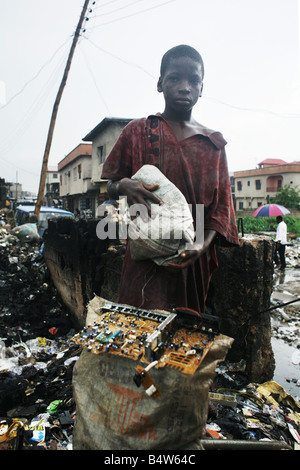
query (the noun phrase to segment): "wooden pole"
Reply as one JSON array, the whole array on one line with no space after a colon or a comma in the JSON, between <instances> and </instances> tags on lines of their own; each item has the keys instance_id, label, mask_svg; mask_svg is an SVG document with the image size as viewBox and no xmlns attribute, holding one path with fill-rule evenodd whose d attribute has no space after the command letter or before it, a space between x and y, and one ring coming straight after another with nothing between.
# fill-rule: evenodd
<instances>
[{"instance_id":1,"label":"wooden pole","mask_svg":"<svg viewBox=\"0 0 300 470\"><path fill-rule=\"evenodd\" d=\"M85 0L85 1L80 17L74 36L69 54L62 79L54 104L50 123L48 133L45 149L44 153L42 166L40 179L39 190L36 204L35 209L35 213L38 218L40 211L44 194L49 155L52 142L53 135L58 109L63 92L66 83L75 49L80 35L80 31L82 27L89 1L90 0Z\"/></svg>"}]
</instances>

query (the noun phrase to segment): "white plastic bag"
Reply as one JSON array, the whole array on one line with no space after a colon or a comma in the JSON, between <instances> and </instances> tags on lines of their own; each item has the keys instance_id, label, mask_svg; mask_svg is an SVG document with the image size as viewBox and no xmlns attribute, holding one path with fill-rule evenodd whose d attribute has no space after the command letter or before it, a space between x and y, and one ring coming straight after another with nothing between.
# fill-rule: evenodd
<instances>
[{"instance_id":1,"label":"white plastic bag","mask_svg":"<svg viewBox=\"0 0 300 470\"><path fill-rule=\"evenodd\" d=\"M148 185L159 184L158 189L153 193L164 202L162 205L154 204L148 201L151 206L151 210L155 217L153 218L148 217L146 223L138 213L139 207L132 206L127 210L131 213L128 217L128 237L130 241L130 250L132 259L136 260L151 259L158 265L166 265L168 261L177 262L180 254L187 246L193 243L195 235L192 214L185 198L175 185L171 182L161 173L159 169L152 165L144 165L132 178ZM136 214L136 218L132 219Z\"/></svg>"}]
</instances>

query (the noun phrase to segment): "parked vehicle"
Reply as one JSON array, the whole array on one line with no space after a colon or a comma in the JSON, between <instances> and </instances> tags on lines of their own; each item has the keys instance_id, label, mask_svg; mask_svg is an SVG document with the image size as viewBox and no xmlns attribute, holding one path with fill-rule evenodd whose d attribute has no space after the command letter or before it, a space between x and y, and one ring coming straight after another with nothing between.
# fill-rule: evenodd
<instances>
[{"instance_id":1,"label":"parked vehicle","mask_svg":"<svg viewBox=\"0 0 300 470\"><path fill-rule=\"evenodd\" d=\"M48 220L52 218L59 217L68 217L75 218L74 214L66 210L56 208L52 207L42 206L40 209L39 219L38 223L39 235L42 236L48 227ZM30 214L34 214L35 206L31 205L21 205L16 208L15 217L17 225L22 225L28 223Z\"/></svg>"}]
</instances>

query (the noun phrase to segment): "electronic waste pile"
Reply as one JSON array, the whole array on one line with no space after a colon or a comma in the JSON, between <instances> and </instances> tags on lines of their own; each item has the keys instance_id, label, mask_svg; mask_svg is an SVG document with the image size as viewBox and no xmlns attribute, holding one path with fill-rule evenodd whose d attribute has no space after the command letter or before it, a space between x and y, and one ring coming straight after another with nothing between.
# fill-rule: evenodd
<instances>
[{"instance_id":1,"label":"electronic waste pile","mask_svg":"<svg viewBox=\"0 0 300 470\"><path fill-rule=\"evenodd\" d=\"M100 316L91 324L85 327L71 339L76 343L82 346L94 354L101 354L106 353L141 361L146 366L137 365L134 380L137 386L143 385L148 395L155 399L159 396L159 392L148 372L150 368L172 367L185 374L194 374L200 365L213 344L215 337L218 332L218 321L216 317L196 312L185 308L174 308L173 312L152 311L115 303L107 302L99 309Z\"/></svg>"}]
</instances>

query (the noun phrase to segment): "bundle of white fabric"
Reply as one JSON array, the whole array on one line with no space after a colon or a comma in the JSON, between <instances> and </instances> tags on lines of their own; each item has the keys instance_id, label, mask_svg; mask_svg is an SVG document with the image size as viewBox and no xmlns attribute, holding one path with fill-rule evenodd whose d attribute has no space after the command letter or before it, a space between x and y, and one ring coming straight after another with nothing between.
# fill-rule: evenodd
<instances>
[{"instance_id":1,"label":"bundle of white fabric","mask_svg":"<svg viewBox=\"0 0 300 470\"><path fill-rule=\"evenodd\" d=\"M148 185L159 184L158 190L155 190L155 195L163 201L162 205L154 204L148 201L151 206L151 213L154 217L148 217L146 222L140 215L142 211L146 215L146 210L145 206L134 205L127 208L128 234L132 259L139 260L152 259L157 265L167 265L168 261L176 262L180 262L180 253L194 242L195 234L192 215L188 204L185 198L178 188L163 175L159 169L152 165L144 165L132 178Z\"/></svg>"}]
</instances>

